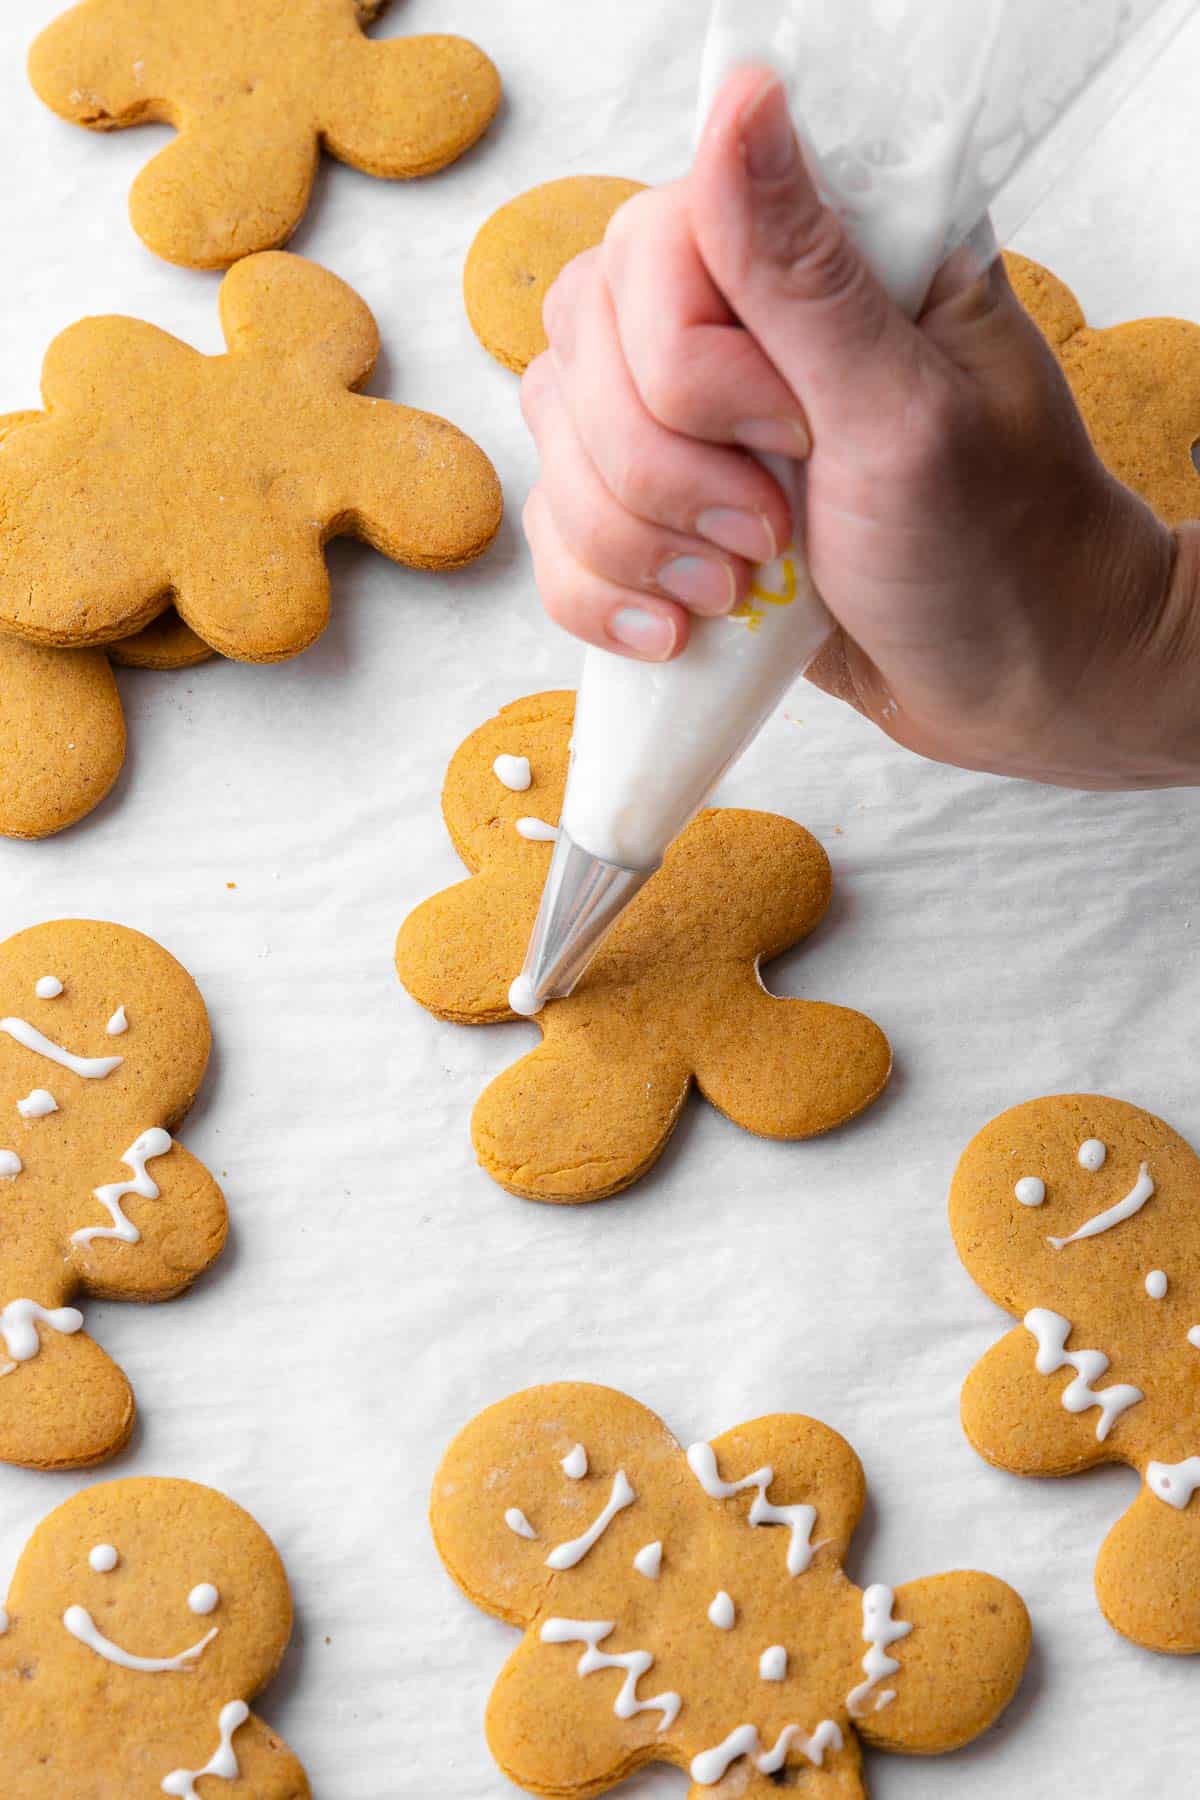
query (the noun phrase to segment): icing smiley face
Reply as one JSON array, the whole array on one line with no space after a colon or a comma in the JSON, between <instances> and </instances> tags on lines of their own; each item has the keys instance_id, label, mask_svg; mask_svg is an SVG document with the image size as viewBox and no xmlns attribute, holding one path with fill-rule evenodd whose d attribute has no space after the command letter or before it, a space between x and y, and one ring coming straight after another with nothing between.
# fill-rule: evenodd
<instances>
[{"instance_id":1,"label":"icing smiley face","mask_svg":"<svg viewBox=\"0 0 1200 1800\"><path fill-rule=\"evenodd\" d=\"M989 1462L1018 1474L1063 1475L1106 1461L1127 1463L1144 1478L1136 1501L1107 1537L1096 1566L1097 1596L1110 1623L1141 1645L1175 1653L1200 1653L1200 1503L1191 1472L1200 1466L1200 1158L1163 1120L1121 1101L1084 1094L1030 1101L996 1118L967 1146L955 1175L950 1198L951 1225L963 1264L985 1292L1020 1322L975 1366L963 1388L962 1418L969 1439ZM1021 1183L1034 1178L1045 1187L1041 1205L1022 1204Z\"/></svg>"},{"instance_id":2,"label":"icing smiley face","mask_svg":"<svg viewBox=\"0 0 1200 1800\"><path fill-rule=\"evenodd\" d=\"M0 1742L5 1743L5 1773L20 1794L51 1792L38 1784L37 1769L53 1760L55 1793L162 1791L196 1797L195 1781L205 1774L246 1777L247 1792L276 1792L296 1800L309 1793L301 1771L281 1745L279 1766L292 1785L265 1785L264 1766L277 1767L265 1733L247 1704L275 1673L288 1639L292 1617L288 1584L277 1554L262 1530L240 1507L214 1491L182 1480L130 1479L87 1488L53 1512L34 1533L18 1564L8 1593L9 1630L0 1640ZM12 1668L20 1668L23 1681L4 1680Z\"/></svg>"}]
</instances>

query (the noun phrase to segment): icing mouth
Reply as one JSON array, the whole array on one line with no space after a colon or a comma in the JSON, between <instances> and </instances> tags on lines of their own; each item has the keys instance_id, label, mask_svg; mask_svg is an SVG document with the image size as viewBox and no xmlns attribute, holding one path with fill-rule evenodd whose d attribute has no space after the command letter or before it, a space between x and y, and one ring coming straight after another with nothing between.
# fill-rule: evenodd
<instances>
[{"instance_id":1,"label":"icing mouth","mask_svg":"<svg viewBox=\"0 0 1200 1800\"><path fill-rule=\"evenodd\" d=\"M1093 1216L1067 1237L1048 1237L1047 1242L1057 1250L1077 1241L1103 1233L1137 1213L1155 1193L1155 1184L1147 1165L1144 1161L1140 1166L1138 1179L1133 1188L1118 1202Z\"/></svg>"},{"instance_id":2,"label":"icing mouth","mask_svg":"<svg viewBox=\"0 0 1200 1800\"><path fill-rule=\"evenodd\" d=\"M147 1673L189 1670L193 1667L209 1644L218 1635L219 1627L214 1627L199 1641L172 1657L156 1658L141 1657L124 1649L100 1632L87 1609L73 1604L63 1615L63 1625L73 1637L109 1662L128 1669Z\"/></svg>"}]
</instances>

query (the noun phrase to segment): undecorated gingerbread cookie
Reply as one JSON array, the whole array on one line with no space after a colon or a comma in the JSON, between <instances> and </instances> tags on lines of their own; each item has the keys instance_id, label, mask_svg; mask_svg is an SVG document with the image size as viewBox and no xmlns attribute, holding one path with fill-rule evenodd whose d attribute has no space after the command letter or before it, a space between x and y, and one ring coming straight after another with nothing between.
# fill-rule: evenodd
<instances>
[{"instance_id":1,"label":"undecorated gingerbread cookie","mask_svg":"<svg viewBox=\"0 0 1200 1800\"><path fill-rule=\"evenodd\" d=\"M124 762L126 732L121 702L107 657L101 650L62 650L0 635L0 835L28 839L46 837L74 823L94 809L111 790Z\"/></svg>"},{"instance_id":2,"label":"undecorated gingerbread cookie","mask_svg":"<svg viewBox=\"0 0 1200 1800\"><path fill-rule=\"evenodd\" d=\"M103 132L156 120L172 124L179 134L139 175L130 194L131 222L151 250L174 262L201 268L225 268L242 256L283 244L299 224L308 202L320 148L367 173L395 179L430 174L455 160L483 134L500 104L500 80L489 58L471 42L444 34L369 41L361 28L386 10L385 0L157 0L84 0L42 32L29 53L30 80L42 100L64 119Z\"/></svg>"},{"instance_id":3,"label":"undecorated gingerbread cookie","mask_svg":"<svg viewBox=\"0 0 1200 1800\"><path fill-rule=\"evenodd\" d=\"M47 409L0 433L0 629L43 644L105 645L142 630L174 603L184 622L211 648L244 661L271 661L295 655L321 634L330 601L323 546L333 535L356 534L396 561L427 569L455 568L480 554L498 529L502 500L492 464L472 441L439 417L357 393L373 369L380 345L375 323L366 305L337 277L295 255L268 252L237 264L221 283L219 305L229 354L204 357L156 327L120 316L81 320L52 342L42 372Z\"/></svg>"},{"instance_id":4,"label":"undecorated gingerbread cookie","mask_svg":"<svg viewBox=\"0 0 1200 1800\"><path fill-rule=\"evenodd\" d=\"M846 1800L865 1796L858 1741L907 1754L937 1754L970 1741L995 1721L1017 1690L1031 1641L1027 1612L1018 1594L994 1577L966 1571L860 1590L844 1574L843 1563L866 1496L861 1465L851 1447L827 1426L795 1414L762 1418L685 1451L646 1407L606 1387L567 1383L534 1388L486 1409L453 1442L434 1481L430 1524L447 1571L473 1603L525 1632L492 1692L485 1722L490 1749L506 1776L533 1793L566 1797L599 1796L648 1762L670 1763L689 1772L693 1793L766 1800L783 1786Z\"/></svg>"},{"instance_id":5,"label":"undecorated gingerbread cookie","mask_svg":"<svg viewBox=\"0 0 1200 1800\"><path fill-rule=\"evenodd\" d=\"M970 1442L990 1463L1019 1475L1064 1476L1108 1462L1126 1463L1143 1477L1139 1495L1105 1540L1095 1568L1096 1593L1109 1624L1134 1641L1157 1651L1200 1652L1200 1497L1200 1416L1200 1159L1164 1121L1123 1101L1092 1095L1065 1095L1027 1102L993 1119L967 1147L954 1177L950 1198L951 1227L964 1266L988 1297L1021 1320L975 1367L962 1390L962 1418Z\"/></svg>"},{"instance_id":6,"label":"undecorated gingerbread cookie","mask_svg":"<svg viewBox=\"0 0 1200 1800\"><path fill-rule=\"evenodd\" d=\"M464 296L470 324L482 344L496 360L520 374L547 346L541 311L547 292L564 267L579 254L600 244L613 214L645 184L616 177L578 175L555 180L529 190L501 207L482 227L471 245L464 271Z\"/></svg>"},{"instance_id":7,"label":"undecorated gingerbread cookie","mask_svg":"<svg viewBox=\"0 0 1200 1800\"><path fill-rule=\"evenodd\" d=\"M798 1140L822 1133L862 1112L882 1091L892 1067L889 1045L881 1030L863 1014L823 1002L773 997L760 981L759 966L810 935L830 903L832 874L824 850L803 827L776 815L736 808L705 811L687 828L612 932L570 999L551 1000L537 1018L544 1042L494 1081L476 1105L471 1131L480 1163L500 1185L525 1198L566 1203L602 1199L630 1185L654 1164L672 1134L692 1083L733 1122L763 1137ZM512 1020L507 990L521 966L545 879L565 785L575 695L554 691L512 703L470 736L452 758L441 799L449 836L473 876L421 905L403 924L397 943L397 972L413 997L441 1018L468 1025Z\"/></svg>"},{"instance_id":8,"label":"undecorated gingerbread cookie","mask_svg":"<svg viewBox=\"0 0 1200 1800\"><path fill-rule=\"evenodd\" d=\"M132 1430L135 1400L125 1375L83 1329L83 1315L72 1303L82 1292L103 1299L158 1301L178 1295L217 1258L226 1240L227 1216L223 1196L208 1171L171 1135L195 1099L209 1057L210 1031L203 1000L187 971L148 937L118 925L74 920L34 926L0 944L0 1460L41 1468L81 1467L102 1461L122 1447Z\"/></svg>"},{"instance_id":9,"label":"undecorated gingerbread cookie","mask_svg":"<svg viewBox=\"0 0 1200 1800\"><path fill-rule=\"evenodd\" d=\"M173 608L168 608L139 632L108 647L110 660L120 665L162 671L190 668L210 659L214 653L183 621Z\"/></svg>"},{"instance_id":10,"label":"undecorated gingerbread cookie","mask_svg":"<svg viewBox=\"0 0 1200 1800\"><path fill-rule=\"evenodd\" d=\"M1073 292L1047 269L1023 257L1010 253L1005 260L1015 291L1060 360L1097 452L1111 472L1136 492L1171 526L1200 515L1200 477L1191 454L1200 435L1200 325L1170 317L1143 319L1104 329L1090 327Z\"/></svg>"},{"instance_id":11,"label":"undecorated gingerbread cookie","mask_svg":"<svg viewBox=\"0 0 1200 1800\"><path fill-rule=\"evenodd\" d=\"M93 1800L171 1795L183 1800L252 1796L254 1800L306 1800L311 1792L302 1767L285 1743L250 1711L249 1703L273 1679L288 1643L293 1618L288 1583L280 1558L261 1527L241 1508L212 1489L179 1479L141 1478L94 1485L59 1506L37 1528L19 1560L0 1619L0 1738L5 1800Z\"/></svg>"}]
</instances>

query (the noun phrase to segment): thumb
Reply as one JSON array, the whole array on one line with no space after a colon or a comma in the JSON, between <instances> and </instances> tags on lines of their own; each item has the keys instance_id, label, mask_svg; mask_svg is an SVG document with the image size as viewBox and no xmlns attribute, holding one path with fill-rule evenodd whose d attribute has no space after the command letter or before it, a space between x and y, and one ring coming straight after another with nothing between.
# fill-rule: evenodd
<instances>
[{"instance_id":1,"label":"thumb","mask_svg":"<svg viewBox=\"0 0 1200 1800\"><path fill-rule=\"evenodd\" d=\"M822 203L800 147L781 80L768 69L750 67L736 72L725 82L709 117L686 188L693 232L702 257L717 288L806 407L813 429L853 433L855 427L874 427L911 397L922 358L921 338L872 273L835 213Z\"/></svg>"}]
</instances>

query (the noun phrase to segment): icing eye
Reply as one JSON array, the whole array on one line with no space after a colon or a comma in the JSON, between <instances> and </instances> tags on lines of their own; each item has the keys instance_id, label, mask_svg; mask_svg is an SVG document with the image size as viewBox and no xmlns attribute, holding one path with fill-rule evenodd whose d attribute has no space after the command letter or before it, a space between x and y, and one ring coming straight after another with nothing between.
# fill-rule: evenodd
<instances>
[{"instance_id":1,"label":"icing eye","mask_svg":"<svg viewBox=\"0 0 1200 1800\"><path fill-rule=\"evenodd\" d=\"M1078 1153L1079 1165L1090 1172L1097 1172L1103 1167L1107 1156L1107 1148L1100 1139L1090 1138L1081 1144Z\"/></svg>"},{"instance_id":2,"label":"icing eye","mask_svg":"<svg viewBox=\"0 0 1200 1800\"><path fill-rule=\"evenodd\" d=\"M218 1589L212 1583L201 1583L192 1589L188 1596L187 1604L193 1613L204 1616L212 1613L219 1603L220 1597Z\"/></svg>"},{"instance_id":3,"label":"icing eye","mask_svg":"<svg viewBox=\"0 0 1200 1800\"><path fill-rule=\"evenodd\" d=\"M1026 1207L1037 1207L1042 1205L1046 1196L1045 1183L1040 1177L1026 1176L1017 1181L1014 1188L1014 1194L1019 1203Z\"/></svg>"},{"instance_id":4,"label":"icing eye","mask_svg":"<svg viewBox=\"0 0 1200 1800\"><path fill-rule=\"evenodd\" d=\"M102 1543L94 1546L89 1553L88 1560L93 1572L104 1573L111 1572L117 1565L119 1561L119 1554L116 1548L110 1544Z\"/></svg>"}]
</instances>

